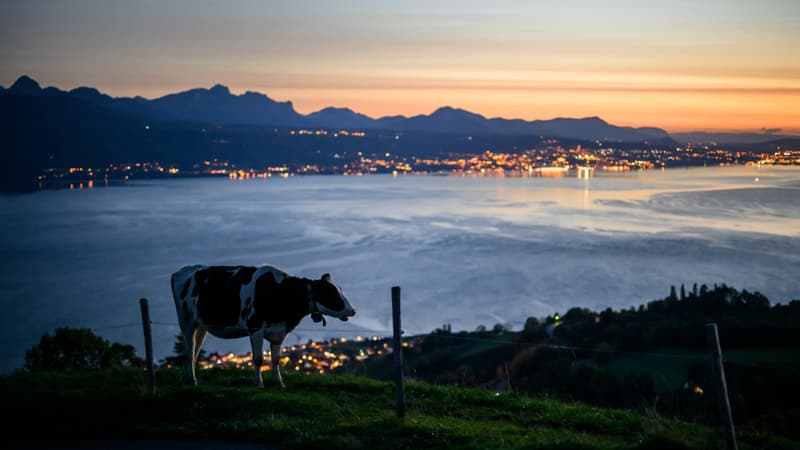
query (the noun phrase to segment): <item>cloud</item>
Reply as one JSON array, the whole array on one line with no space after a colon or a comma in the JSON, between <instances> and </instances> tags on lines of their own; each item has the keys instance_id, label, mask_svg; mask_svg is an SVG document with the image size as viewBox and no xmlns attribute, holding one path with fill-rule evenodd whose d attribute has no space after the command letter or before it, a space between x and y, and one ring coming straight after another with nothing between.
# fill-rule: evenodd
<instances>
[{"instance_id":1,"label":"cloud","mask_svg":"<svg viewBox=\"0 0 800 450\"><path fill-rule=\"evenodd\" d=\"M761 130L763 134L777 134L781 132L782 132L782 128L762 128Z\"/></svg>"}]
</instances>

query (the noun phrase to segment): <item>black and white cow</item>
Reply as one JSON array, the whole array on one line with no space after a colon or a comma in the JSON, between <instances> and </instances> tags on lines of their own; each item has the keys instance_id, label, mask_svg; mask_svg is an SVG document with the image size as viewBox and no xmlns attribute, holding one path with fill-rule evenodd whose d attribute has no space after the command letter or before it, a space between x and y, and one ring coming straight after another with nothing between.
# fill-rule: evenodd
<instances>
[{"instance_id":1,"label":"black and white cow","mask_svg":"<svg viewBox=\"0 0 800 450\"><path fill-rule=\"evenodd\" d=\"M323 314L345 320L355 315L355 310L341 292L341 288L326 274L319 280L294 277L275 267L217 266L185 266L172 275L171 280L174 299L185 348L187 382L196 385L195 365L207 332L219 338L238 338L249 336L251 341L256 387L263 387L261 368L263 361L263 339L270 342L273 378L278 385L284 386L279 368L279 360L283 341L305 316L310 314L315 322L325 321Z\"/></svg>"}]
</instances>

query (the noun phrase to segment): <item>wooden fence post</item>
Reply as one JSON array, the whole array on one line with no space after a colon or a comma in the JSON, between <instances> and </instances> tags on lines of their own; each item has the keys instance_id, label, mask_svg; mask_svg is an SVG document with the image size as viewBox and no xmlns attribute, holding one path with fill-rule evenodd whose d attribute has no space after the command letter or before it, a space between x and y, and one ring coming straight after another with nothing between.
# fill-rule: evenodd
<instances>
[{"instance_id":1,"label":"wooden fence post","mask_svg":"<svg viewBox=\"0 0 800 450\"><path fill-rule=\"evenodd\" d=\"M392 313L393 331L393 346L396 376L396 407L398 417L403 418L406 410L405 389L403 355L401 321L401 308L400 304L401 298L401 291L399 286L395 286L391 288Z\"/></svg>"},{"instance_id":2,"label":"wooden fence post","mask_svg":"<svg viewBox=\"0 0 800 450\"><path fill-rule=\"evenodd\" d=\"M141 298L140 303L144 336L146 356L146 365L148 380L148 393L153 396L155 389L154 369L153 360L152 337L148 301L146 298Z\"/></svg>"},{"instance_id":3,"label":"wooden fence post","mask_svg":"<svg viewBox=\"0 0 800 450\"><path fill-rule=\"evenodd\" d=\"M716 396L717 394L721 418L726 438L726 448L729 450L737 450L737 444L731 410L728 396L717 326L716 323L705 324L708 343L711 355L711 362L713 378L716 385Z\"/></svg>"}]
</instances>

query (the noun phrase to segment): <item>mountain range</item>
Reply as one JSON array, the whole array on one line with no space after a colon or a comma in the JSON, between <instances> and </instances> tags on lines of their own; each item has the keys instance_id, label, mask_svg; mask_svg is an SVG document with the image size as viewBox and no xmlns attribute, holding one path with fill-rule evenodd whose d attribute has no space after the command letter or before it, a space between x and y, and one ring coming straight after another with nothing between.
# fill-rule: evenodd
<instances>
[{"instance_id":1,"label":"mountain range","mask_svg":"<svg viewBox=\"0 0 800 450\"><path fill-rule=\"evenodd\" d=\"M442 107L427 115L372 117L344 108L329 107L306 115L298 113L290 102L278 102L256 91L234 96L224 85L189 90L154 99L113 97L90 87L81 87L67 91L51 87L43 88L30 77L22 76L8 89L0 87L0 191L30 191L43 171L75 167L106 167L111 164L151 160L188 169L203 161L220 159L240 167L260 167L286 164L332 166L342 164L341 156L351 158L360 151L367 155L388 153L401 157L435 158L455 154L478 154L490 149L496 152L509 152L540 147L545 140L556 139L565 147L606 148L612 146L619 149L669 148L694 139L725 142L728 149L765 150L800 145L800 139L769 133L745 136L737 142L736 135L688 134L674 139L662 129L621 127L610 124L597 117L538 120L491 118L453 107ZM357 138L321 133L297 138L292 131L300 128L336 130L369 131Z\"/></svg>"},{"instance_id":2,"label":"mountain range","mask_svg":"<svg viewBox=\"0 0 800 450\"><path fill-rule=\"evenodd\" d=\"M23 95L67 95L106 110L151 120L161 120L229 125L261 125L287 127L312 127L334 129L378 129L394 131L422 131L473 135L486 134L542 136L595 141L637 142L667 140L671 138L663 129L646 127L639 128L614 126L597 117L575 118L562 118L528 121L520 119L488 118L472 112L447 106L438 109L428 115L404 116L392 116L373 118L346 108L328 108L306 115L298 113L290 102L278 102L261 93L249 91L239 95L232 94L226 86L218 84L210 88L197 88L149 100L142 97L112 97L90 87L80 87L66 92L53 87L42 89L34 79L23 75L8 89L0 89L0 94Z\"/></svg>"}]
</instances>

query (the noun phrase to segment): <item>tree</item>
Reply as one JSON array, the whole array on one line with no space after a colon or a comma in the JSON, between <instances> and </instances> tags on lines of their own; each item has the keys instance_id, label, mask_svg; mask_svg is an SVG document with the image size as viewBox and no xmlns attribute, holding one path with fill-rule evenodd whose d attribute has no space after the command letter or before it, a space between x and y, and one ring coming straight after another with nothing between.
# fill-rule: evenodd
<instances>
[{"instance_id":1,"label":"tree","mask_svg":"<svg viewBox=\"0 0 800 450\"><path fill-rule=\"evenodd\" d=\"M523 331L528 332L537 332L541 329L539 321L536 317L528 317L525 322L523 329Z\"/></svg>"},{"instance_id":2,"label":"tree","mask_svg":"<svg viewBox=\"0 0 800 450\"><path fill-rule=\"evenodd\" d=\"M142 359L137 357L133 346L110 342L94 334L89 328L74 328L64 327L55 329L54 336L44 334L39 343L28 350L25 357L25 368L34 371L54 371L77 370L136 366L142 364Z\"/></svg>"},{"instance_id":3,"label":"tree","mask_svg":"<svg viewBox=\"0 0 800 450\"><path fill-rule=\"evenodd\" d=\"M686 299L686 294L684 284L681 284L680 293L680 299L681 301L685 301Z\"/></svg>"},{"instance_id":4,"label":"tree","mask_svg":"<svg viewBox=\"0 0 800 450\"><path fill-rule=\"evenodd\" d=\"M670 293L668 299L670 301L677 301L678 298L677 297L676 290L674 285L671 285L670 288Z\"/></svg>"},{"instance_id":5,"label":"tree","mask_svg":"<svg viewBox=\"0 0 800 450\"><path fill-rule=\"evenodd\" d=\"M451 334L452 331L452 327L450 323L444 323L442 327L437 329L433 331L433 333L444 334Z\"/></svg>"}]
</instances>

